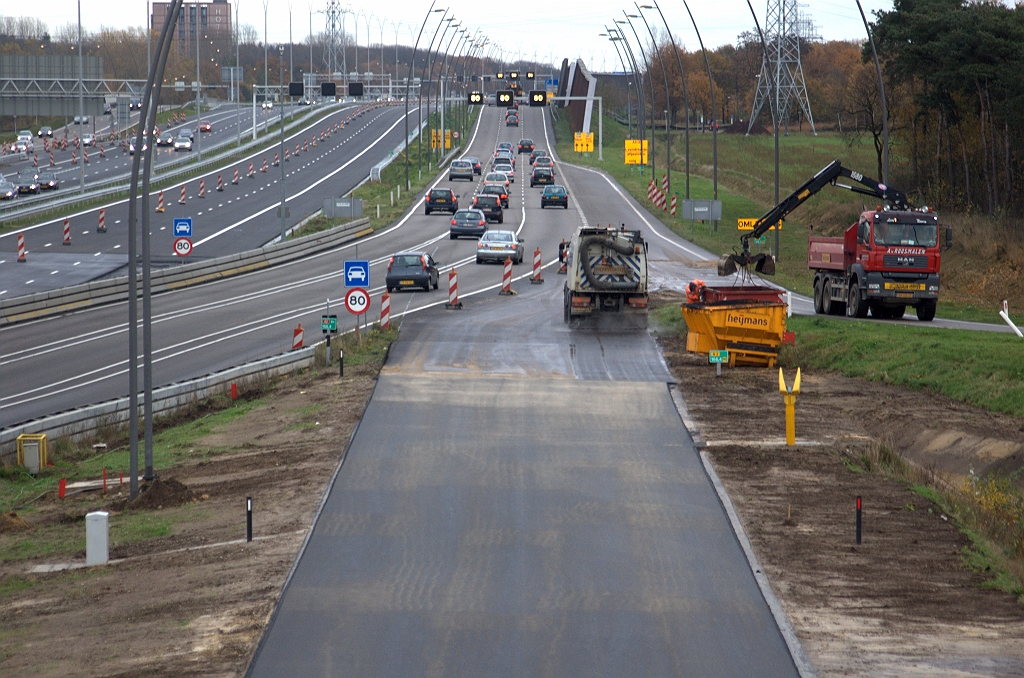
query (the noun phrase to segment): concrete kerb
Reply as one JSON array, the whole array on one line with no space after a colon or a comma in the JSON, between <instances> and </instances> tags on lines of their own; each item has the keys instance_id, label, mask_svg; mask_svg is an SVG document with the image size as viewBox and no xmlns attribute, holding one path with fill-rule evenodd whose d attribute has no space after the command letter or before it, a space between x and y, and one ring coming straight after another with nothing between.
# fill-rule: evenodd
<instances>
[{"instance_id":1,"label":"concrete kerb","mask_svg":"<svg viewBox=\"0 0 1024 678\"><path fill-rule=\"evenodd\" d=\"M279 264L344 244L364 235L369 227L369 218L361 218L322 232L283 242L275 242L255 250L227 255L213 259L155 271L152 278L153 291L159 292L239 274L261 267ZM128 275L117 278L99 281L7 299L0 302L0 326L83 308L127 299Z\"/></svg>"},{"instance_id":2,"label":"concrete kerb","mask_svg":"<svg viewBox=\"0 0 1024 678\"><path fill-rule=\"evenodd\" d=\"M165 416L192 406L204 398L230 392L230 383L246 380L271 378L313 366L317 347L309 347L213 373L199 378L154 389L154 413L158 416ZM63 437L80 438L96 432L101 428L120 425L128 420L129 397L117 399L44 417L5 429L0 434L0 460L10 462L16 451L16 437L23 433L45 433L51 438Z\"/></svg>"}]
</instances>

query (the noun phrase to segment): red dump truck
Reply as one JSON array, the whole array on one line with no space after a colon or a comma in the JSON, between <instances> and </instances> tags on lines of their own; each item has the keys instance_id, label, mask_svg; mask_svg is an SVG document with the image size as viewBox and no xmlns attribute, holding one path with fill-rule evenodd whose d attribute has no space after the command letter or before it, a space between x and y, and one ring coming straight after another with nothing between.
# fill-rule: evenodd
<instances>
[{"instance_id":1,"label":"red dump truck","mask_svg":"<svg viewBox=\"0 0 1024 678\"><path fill-rule=\"evenodd\" d=\"M910 206L903 191L889 187L844 167L836 159L758 220L753 231L741 237L744 252L723 256L719 261L719 275L728 275L736 271L738 266L754 265L757 273L774 274L774 262L765 254L750 255L747 239L758 237L826 185L833 185L877 198L882 202L876 209L864 211L856 222L846 229L843 237L823 237L809 234L808 265L814 272L814 309L819 314L846 315L863 318L870 312L873 317L895 319L902 318L907 306L914 307L920 321L930 321L934 318L940 286L940 266L939 217L928 208L915 209ZM862 186L853 186L837 183L840 177L850 178ZM945 228L946 249L952 244L952 229Z\"/></svg>"}]
</instances>

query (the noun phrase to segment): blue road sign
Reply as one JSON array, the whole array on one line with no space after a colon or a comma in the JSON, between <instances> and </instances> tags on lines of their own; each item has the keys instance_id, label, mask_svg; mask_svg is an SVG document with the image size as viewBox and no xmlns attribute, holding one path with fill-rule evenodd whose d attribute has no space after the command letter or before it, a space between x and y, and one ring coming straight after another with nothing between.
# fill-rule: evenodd
<instances>
[{"instance_id":1,"label":"blue road sign","mask_svg":"<svg viewBox=\"0 0 1024 678\"><path fill-rule=\"evenodd\" d=\"M346 260L344 263L345 287L368 287L370 283L369 278L370 269L368 260Z\"/></svg>"},{"instance_id":2,"label":"blue road sign","mask_svg":"<svg viewBox=\"0 0 1024 678\"><path fill-rule=\"evenodd\" d=\"M173 218L173 233L175 237L186 237L191 238L193 235L193 227L192 218Z\"/></svg>"},{"instance_id":3,"label":"blue road sign","mask_svg":"<svg viewBox=\"0 0 1024 678\"><path fill-rule=\"evenodd\" d=\"M547 86L558 86L559 84L559 79L557 78L552 78L550 79L545 79L544 83L546 87Z\"/></svg>"}]
</instances>

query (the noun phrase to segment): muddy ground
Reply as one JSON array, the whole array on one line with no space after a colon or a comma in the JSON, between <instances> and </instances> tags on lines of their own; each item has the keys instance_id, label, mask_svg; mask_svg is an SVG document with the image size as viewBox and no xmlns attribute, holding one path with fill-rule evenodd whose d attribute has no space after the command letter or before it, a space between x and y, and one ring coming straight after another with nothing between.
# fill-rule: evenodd
<instances>
[{"instance_id":1,"label":"muddy ground","mask_svg":"<svg viewBox=\"0 0 1024 678\"><path fill-rule=\"evenodd\" d=\"M30 574L29 569L44 563L83 562L84 553L0 563L0 676L238 676L245 670L312 519L314 511L372 391L376 368L346 366L346 378L299 376L285 378L263 405L196 442L194 460L163 472L164 488L140 496L141 506L125 508L125 496L101 499L94 493L42 500L38 511L25 515L34 530L70 529L85 533L81 514L104 505L115 510L143 511L157 519L169 519L173 526L169 536L111 545L112 564L105 567ZM254 541L246 544L245 501L251 495L254 503ZM30 533L0 535L1 540L19 539Z\"/></svg>"},{"instance_id":2,"label":"muddy ground","mask_svg":"<svg viewBox=\"0 0 1024 678\"><path fill-rule=\"evenodd\" d=\"M963 557L969 541L938 508L902 482L863 470L860 454L870 454L883 442L946 482L955 482L960 471L1016 464L1023 438L1021 419L979 411L946 398L829 373L804 372L797 407L797 447L784 446L784 404L779 390L777 369L726 369L719 379L705 357L685 353L685 342L676 337L658 338L715 468L730 495L752 544L819 676L1023 676L1024 668L1024 606L1015 596L985 587L988 576L969 567ZM863 543L855 543L855 496L863 496Z\"/></svg>"}]
</instances>

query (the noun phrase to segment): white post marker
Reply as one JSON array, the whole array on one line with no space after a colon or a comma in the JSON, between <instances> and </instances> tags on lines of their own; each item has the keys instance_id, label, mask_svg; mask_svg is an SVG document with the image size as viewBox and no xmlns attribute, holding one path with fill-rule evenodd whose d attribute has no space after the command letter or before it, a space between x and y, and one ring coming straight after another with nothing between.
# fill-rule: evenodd
<instances>
[{"instance_id":1,"label":"white post marker","mask_svg":"<svg viewBox=\"0 0 1024 678\"><path fill-rule=\"evenodd\" d=\"M1024 338L1024 335L1021 331L1009 317L1008 312L1008 305L1007 300L1003 300L1003 307L999 314L999 315L1012 329L1016 333L1018 337Z\"/></svg>"}]
</instances>

